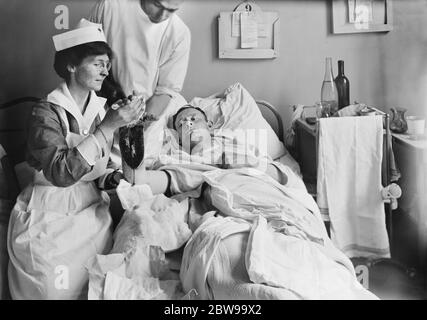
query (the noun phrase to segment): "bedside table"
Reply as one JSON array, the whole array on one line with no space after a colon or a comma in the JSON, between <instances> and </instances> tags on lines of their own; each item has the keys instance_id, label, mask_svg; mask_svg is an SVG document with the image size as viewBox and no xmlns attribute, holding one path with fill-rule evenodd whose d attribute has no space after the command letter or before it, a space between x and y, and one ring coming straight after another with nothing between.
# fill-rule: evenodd
<instances>
[{"instance_id":1,"label":"bedside table","mask_svg":"<svg viewBox=\"0 0 427 320\"><path fill-rule=\"evenodd\" d=\"M295 124L296 150L296 159L300 166L302 176L305 183L310 194L315 195L317 176L317 128L316 124L309 124L304 120L300 118L296 120Z\"/></svg>"},{"instance_id":2,"label":"bedside table","mask_svg":"<svg viewBox=\"0 0 427 320\"><path fill-rule=\"evenodd\" d=\"M402 196L399 200L399 207L409 220L410 224L416 227L417 249L419 264L423 271L427 273L427 179L427 140L411 140L408 134L398 134L392 133L393 141L393 147L396 161L402 175L399 184L402 189Z\"/></svg>"}]
</instances>

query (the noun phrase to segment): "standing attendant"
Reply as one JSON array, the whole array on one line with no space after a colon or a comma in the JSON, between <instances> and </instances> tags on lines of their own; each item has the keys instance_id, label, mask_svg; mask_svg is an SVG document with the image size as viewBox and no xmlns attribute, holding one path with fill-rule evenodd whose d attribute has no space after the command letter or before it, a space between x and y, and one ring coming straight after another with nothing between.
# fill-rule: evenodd
<instances>
[{"instance_id":1,"label":"standing attendant","mask_svg":"<svg viewBox=\"0 0 427 320\"><path fill-rule=\"evenodd\" d=\"M156 156L161 147L161 136L158 140L159 130L165 122L168 116L174 114L179 107L186 103L185 99L180 95L186 75L190 52L191 35L189 29L176 14L184 0L100 0L93 8L89 20L103 25L107 39L116 55L112 65L112 75L117 86L113 85L114 97L126 97L136 92L145 98L147 113L159 117L160 121L151 125L145 134L146 145L145 150L147 157ZM120 156L118 144L114 144L112 159L120 165Z\"/></svg>"}]
</instances>

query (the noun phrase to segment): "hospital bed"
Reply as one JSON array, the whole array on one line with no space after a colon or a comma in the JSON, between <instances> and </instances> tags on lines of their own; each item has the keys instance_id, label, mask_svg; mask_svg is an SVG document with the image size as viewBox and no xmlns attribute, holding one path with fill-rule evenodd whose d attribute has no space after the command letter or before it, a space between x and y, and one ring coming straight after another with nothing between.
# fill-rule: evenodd
<instances>
[{"instance_id":1,"label":"hospital bed","mask_svg":"<svg viewBox=\"0 0 427 320\"><path fill-rule=\"evenodd\" d=\"M198 296L187 295L192 291L185 290L186 298L233 299L259 299L352 298L369 299L376 298L357 282L351 262L333 246L328 238L319 213L304 216L307 209L297 206L294 213L301 218L294 217L286 223L278 219L275 227L296 237L288 237L274 232L265 224L266 220L258 218L256 232L251 232L251 227L235 217L221 217L206 215L192 232L194 236L190 246L176 248L153 263L158 267L163 265L165 259L178 252L178 265L184 262L186 267L174 272L181 272L181 276L190 287L197 287ZM269 156L284 166L295 182L294 188L282 190L280 185L275 184L272 197L267 189L271 182L250 175L252 171L241 170L237 172L243 179L249 179L242 185L252 184L251 189L237 188L237 192L241 191L240 200L247 201L245 192L251 192L260 201L256 210L265 211L270 218L275 217L271 210L277 210L277 206L272 206L275 197L281 197L288 192L292 201L298 199L313 212L317 212L314 201L307 192L299 176L299 167L282 144L284 136L283 122L277 109L266 101L254 101L239 103L237 113L232 114L235 110L230 111L230 118L237 117L238 121L229 121L230 125L244 126L244 121L253 120L248 126L254 125L267 131ZM0 143L4 144L8 157L3 160L10 192L9 196L12 200L19 193L25 183L25 172L18 172L16 165L24 159L25 133L25 124L18 128L8 128L0 133ZM217 253L213 255L204 279L200 279L198 272L204 269L197 262L203 252L198 252L196 238L206 239L220 231L226 231L231 227L242 232L232 232L220 242ZM224 93L200 100L208 113L217 107L221 108L227 103L235 104L237 97L245 96L253 100L240 83L227 88ZM0 106L0 112L7 110L17 110L20 104L28 112L28 107L39 99L32 97L15 100ZM203 207L207 204L186 195L178 196L174 201L179 201L181 207L188 198L188 208ZM104 276L103 281L89 284L95 287L103 284L110 274L109 283L117 283L117 279L123 279L128 286L130 281L111 272L103 275L97 274L95 278ZM265 273L259 271L255 261L267 261L277 259ZM215 204L222 213L231 209L224 200L219 206L212 197L210 205ZM256 247L255 245L263 244L264 234L273 245L268 248ZM246 269L248 256L253 257L250 275ZM314 258L308 262L302 252L314 252ZM208 177L214 183L225 177L212 175ZM299 232L297 220L309 231ZM250 244L255 255L244 254ZM137 293L141 293L141 281L134 285ZM172 277L159 284L170 283L177 279ZM110 291L111 297L120 298L117 293ZM194 248L194 251L184 252L188 247ZM90 298L103 298L103 296L93 296ZM157 258L162 257L161 253L157 252ZM164 198L157 200L161 201L170 201ZM165 298L177 297L172 294ZM289 249L282 252L281 247ZM92 268L94 273L100 269ZM245 111L244 107L253 108ZM23 124L25 117L20 117ZM234 91L236 95L230 98ZM189 216L188 212L182 216ZM177 202L171 205L178 206ZM253 106L257 107L256 113Z\"/></svg>"},{"instance_id":2,"label":"hospital bed","mask_svg":"<svg viewBox=\"0 0 427 320\"><path fill-rule=\"evenodd\" d=\"M0 104L0 144L6 152L6 154L0 154L1 160L2 175L0 176L2 185L0 197L2 201L0 223L2 224L1 233L2 243L6 244L6 234L8 221L11 208L19 193L28 182L30 178L30 172L26 166L20 166L25 160L26 124L31 111L32 105L41 99L37 97L27 96L14 99ZM283 141L283 122L279 113L275 107L266 101L257 101L257 104L266 120L268 121L280 140ZM8 297L6 281L7 277L6 271L7 267L7 258L6 247L2 248L1 260L2 275L0 283L1 288L0 293L0 299Z\"/></svg>"},{"instance_id":3,"label":"hospital bed","mask_svg":"<svg viewBox=\"0 0 427 320\"><path fill-rule=\"evenodd\" d=\"M37 97L28 96L14 99L0 104L0 111L2 122L0 125L0 143L6 151L7 156L1 159L5 174L8 193L6 198L14 200L22 189L23 184L27 181L25 174L25 168L21 168L24 172L16 172L21 169L14 167L25 160L26 124L33 104L41 100ZM277 135L278 139L282 142L284 141L284 131L282 118L276 107L264 100L257 100L256 103L263 116Z\"/></svg>"}]
</instances>

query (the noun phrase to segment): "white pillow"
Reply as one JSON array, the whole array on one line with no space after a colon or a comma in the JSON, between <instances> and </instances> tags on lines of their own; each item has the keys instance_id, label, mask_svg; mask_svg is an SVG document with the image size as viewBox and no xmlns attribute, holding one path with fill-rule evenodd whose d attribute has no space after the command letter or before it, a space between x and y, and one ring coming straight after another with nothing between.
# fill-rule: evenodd
<instances>
[{"instance_id":1,"label":"white pillow","mask_svg":"<svg viewBox=\"0 0 427 320\"><path fill-rule=\"evenodd\" d=\"M282 142L281 142L272 128L262 115L257 105L255 100L249 93L239 82L227 88L223 93L205 98L194 98L189 104L200 108L205 111L208 117L213 123L213 129L218 130L225 130L233 132L237 130L243 130L254 129L257 135L263 132L265 139L256 141L262 146L266 142L268 155L273 159L277 159L286 154L286 149ZM263 138L263 135L258 136Z\"/></svg>"},{"instance_id":2,"label":"white pillow","mask_svg":"<svg viewBox=\"0 0 427 320\"><path fill-rule=\"evenodd\" d=\"M170 124L172 116L183 106L187 103L186 99L182 96L176 92L163 114L158 121L153 122L149 127L144 130L144 163L148 168L158 157L160 155L163 143L164 132Z\"/></svg>"}]
</instances>

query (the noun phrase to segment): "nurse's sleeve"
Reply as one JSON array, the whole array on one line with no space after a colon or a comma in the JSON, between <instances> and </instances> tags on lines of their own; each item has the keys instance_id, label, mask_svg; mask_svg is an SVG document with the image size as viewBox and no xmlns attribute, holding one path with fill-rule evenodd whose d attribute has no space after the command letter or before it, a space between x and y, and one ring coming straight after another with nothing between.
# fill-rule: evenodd
<instances>
[{"instance_id":1,"label":"nurse's sleeve","mask_svg":"<svg viewBox=\"0 0 427 320\"><path fill-rule=\"evenodd\" d=\"M185 29L182 37L173 50L168 60L159 67L159 79L154 94L158 95L165 94L172 96L176 93L181 92L183 86L187 71L190 53L191 41L191 34L189 29Z\"/></svg>"},{"instance_id":2,"label":"nurse's sleeve","mask_svg":"<svg viewBox=\"0 0 427 320\"><path fill-rule=\"evenodd\" d=\"M88 20L94 23L103 24L104 22L104 16L105 4L105 0L99 0L93 7L90 12L89 17L88 15Z\"/></svg>"},{"instance_id":3,"label":"nurse's sleeve","mask_svg":"<svg viewBox=\"0 0 427 320\"><path fill-rule=\"evenodd\" d=\"M30 118L27 144L28 152L28 162L38 170L42 169L45 177L54 185L60 187L66 187L72 185L80 180L85 175L92 170L92 166L87 162L78 150L78 147L72 148L68 148L64 133L63 125L61 122L59 114L51 106L42 103L34 106L32 114ZM94 140L91 136L88 140ZM97 148L94 141L94 148Z\"/></svg>"}]
</instances>

